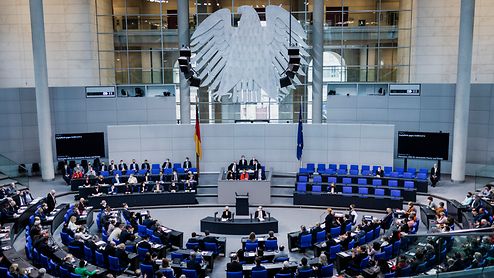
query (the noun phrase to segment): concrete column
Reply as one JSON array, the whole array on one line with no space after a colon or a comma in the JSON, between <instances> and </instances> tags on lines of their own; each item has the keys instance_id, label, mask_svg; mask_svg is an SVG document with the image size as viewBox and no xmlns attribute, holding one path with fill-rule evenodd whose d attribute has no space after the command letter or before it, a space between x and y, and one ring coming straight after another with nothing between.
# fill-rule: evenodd
<instances>
[{"instance_id":1,"label":"concrete column","mask_svg":"<svg viewBox=\"0 0 494 278\"><path fill-rule=\"evenodd\" d=\"M42 0L29 0L32 41L35 84L37 116L41 165L42 181L51 181L55 179L54 170L53 152L52 139L51 116L48 83L46 51L44 21L43 4Z\"/></svg>"},{"instance_id":2,"label":"concrete column","mask_svg":"<svg viewBox=\"0 0 494 278\"><path fill-rule=\"evenodd\" d=\"M455 182L463 182L465 179L465 172L468 132L471 77L472 51L474 22L475 4L475 0L461 0L459 32L459 45L458 52L457 75L455 102L454 123L452 165L451 179Z\"/></svg>"},{"instance_id":3,"label":"concrete column","mask_svg":"<svg viewBox=\"0 0 494 278\"><path fill-rule=\"evenodd\" d=\"M189 10L188 1L178 1L178 30L179 48L183 46L188 47L190 43L189 24ZM180 74L180 116L182 124L190 124L190 87L182 72Z\"/></svg>"},{"instance_id":4,"label":"concrete column","mask_svg":"<svg viewBox=\"0 0 494 278\"><path fill-rule=\"evenodd\" d=\"M313 13L312 42L313 40L313 51L312 55L313 61L312 96L312 123L322 123L322 102L323 80L323 34L324 12L324 0L314 0Z\"/></svg>"}]
</instances>

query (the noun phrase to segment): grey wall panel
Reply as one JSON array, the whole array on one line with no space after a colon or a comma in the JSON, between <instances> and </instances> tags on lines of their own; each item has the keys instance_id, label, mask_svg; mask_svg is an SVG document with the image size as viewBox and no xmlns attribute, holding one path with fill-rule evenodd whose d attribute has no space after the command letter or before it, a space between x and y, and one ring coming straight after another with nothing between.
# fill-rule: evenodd
<instances>
[{"instance_id":1,"label":"grey wall panel","mask_svg":"<svg viewBox=\"0 0 494 278\"><path fill-rule=\"evenodd\" d=\"M430 96L428 97L422 97L421 100L421 109L433 109L454 110L454 97L446 97L434 96Z\"/></svg>"},{"instance_id":2,"label":"grey wall panel","mask_svg":"<svg viewBox=\"0 0 494 278\"><path fill-rule=\"evenodd\" d=\"M355 122L357 119L357 112L355 108L344 108L346 109L328 107L327 110L327 121L328 123L335 122Z\"/></svg>"},{"instance_id":3,"label":"grey wall panel","mask_svg":"<svg viewBox=\"0 0 494 278\"><path fill-rule=\"evenodd\" d=\"M276 171L295 172L300 166L296 158L297 124L220 124L210 125L206 124L201 126L203 149L202 171L209 172L216 172L244 154L249 159L254 156L264 165L271 167ZM306 125L304 127L304 145L303 162L342 163L352 163L359 164L363 161L373 160L380 164L391 165L393 161L393 145L394 127L390 125L375 125L347 124ZM109 157L114 160L129 159L129 144L140 144L134 151L140 153L133 155L136 159L145 157L152 162L161 161L168 157L174 161L182 162L187 155L195 164L194 125L143 125L138 128L142 131L140 137L135 132L129 140L129 130L133 130L136 126L117 125L108 127L109 145ZM157 137L142 136L144 130L152 133ZM292 132L275 133L281 129L288 129ZM335 145L340 146L332 151L327 148ZM371 146L374 144L382 144L377 148ZM168 136L171 129L173 137Z\"/></svg>"},{"instance_id":4,"label":"grey wall panel","mask_svg":"<svg viewBox=\"0 0 494 278\"><path fill-rule=\"evenodd\" d=\"M389 96L388 103L389 108L394 108L415 109L419 109L420 107L420 97L416 96Z\"/></svg>"},{"instance_id":5,"label":"grey wall panel","mask_svg":"<svg viewBox=\"0 0 494 278\"><path fill-rule=\"evenodd\" d=\"M380 109L387 108L388 106L388 99L387 97L383 97L371 96L362 95L357 98L357 106L359 109L362 108L373 108Z\"/></svg>"},{"instance_id":6,"label":"grey wall panel","mask_svg":"<svg viewBox=\"0 0 494 278\"><path fill-rule=\"evenodd\" d=\"M21 105L19 101L11 100L0 100L1 104L0 115L6 114L10 114L21 113ZM0 95L2 94L1 92Z\"/></svg>"},{"instance_id":7,"label":"grey wall panel","mask_svg":"<svg viewBox=\"0 0 494 278\"><path fill-rule=\"evenodd\" d=\"M489 122L490 115L489 111L470 111L469 118L469 123L482 124L488 124Z\"/></svg>"}]
</instances>

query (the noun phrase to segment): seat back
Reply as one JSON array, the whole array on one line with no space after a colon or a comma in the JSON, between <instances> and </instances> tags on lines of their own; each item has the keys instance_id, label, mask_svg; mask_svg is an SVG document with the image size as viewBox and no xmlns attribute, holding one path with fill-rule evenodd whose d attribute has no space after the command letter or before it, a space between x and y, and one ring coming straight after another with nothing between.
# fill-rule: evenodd
<instances>
[{"instance_id":1,"label":"seat back","mask_svg":"<svg viewBox=\"0 0 494 278\"><path fill-rule=\"evenodd\" d=\"M186 277L187 278L196 278L198 277L197 274L196 270L192 269L182 269L182 275L183 273Z\"/></svg>"},{"instance_id":2,"label":"seat back","mask_svg":"<svg viewBox=\"0 0 494 278\"><path fill-rule=\"evenodd\" d=\"M93 261L93 252L90 247L84 246L84 258L87 262L92 263Z\"/></svg>"},{"instance_id":3,"label":"seat back","mask_svg":"<svg viewBox=\"0 0 494 278\"><path fill-rule=\"evenodd\" d=\"M104 256L101 252L97 251L95 251L95 255L96 265L101 267L105 268L105 260Z\"/></svg>"},{"instance_id":4,"label":"seat back","mask_svg":"<svg viewBox=\"0 0 494 278\"><path fill-rule=\"evenodd\" d=\"M372 185L377 186L382 186L382 180L380 179L373 179L372 181Z\"/></svg>"},{"instance_id":5,"label":"seat back","mask_svg":"<svg viewBox=\"0 0 494 278\"><path fill-rule=\"evenodd\" d=\"M330 233L332 238L336 238L340 235L341 229L341 227L334 227L330 229Z\"/></svg>"},{"instance_id":6,"label":"seat back","mask_svg":"<svg viewBox=\"0 0 494 278\"><path fill-rule=\"evenodd\" d=\"M307 180L307 176L303 175L299 175L298 177L298 181L301 182L307 182L308 178Z\"/></svg>"},{"instance_id":7,"label":"seat back","mask_svg":"<svg viewBox=\"0 0 494 278\"><path fill-rule=\"evenodd\" d=\"M352 192L352 187L350 186L343 186L342 191L344 193L351 194Z\"/></svg>"},{"instance_id":8,"label":"seat back","mask_svg":"<svg viewBox=\"0 0 494 278\"><path fill-rule=\"evenodd\" d=\"M368 188L366 187L361 187L358 189L358 193L362 195L368 195L369 191L368 193Z\"/></svg>"},{"instance_id":9,"label":"seat back","mask_svg":"<svg viewBox=\"0 0 494 278\"><path fill-rule=\"evenodd\" d=\"M321 192L322 190L322 189L321 185L313 185L312 188L312 192Z\"/></svg>"},{"instance_id":10,"label":"seat back","mask_svg":"<svg viewBox=\"0 0 494 278\"><path fill-rule=\"evenodd\" d=\"M317 166L317 172L321 173L325 171L326 169L326 165L323 163L319 163Z\"/></svg>"},{"instance_id":11,"label":"seat back","mask_svg":"<svg viewBox=\"0 0 494 278\"><path fill-rule=\"evenodd\" d=\"M351 165L350 166L350 170L358 170L359 168L359 166L354 164L353 164Z\"/></svg>"},{"instance_id":12,"label":"seat back","mask_svg":"<svg viewBox=\"0 0 494 278\"><path fill-rule=\"evenodd\" d=\"M412 189L416 186L414 186L414 182L412 181L405 181L404 183L404 187L408 189Z\"/></svg>"},{"instance_id":13,"label":"seat back","mask_svg":"<svg viewBox=\"0 0 494 278\"><path fill-rule=\"evenodd\" d=\"M275 273L275 278L291 278L292 276L293 275L288 273L286 274L277 273L276 275Z\"/></svg>"},{"instance_id":14,"label":"seat back","mask_svg":"<svg viewBox=\"0 0 494 278\"><path fill-rule=\"evenodd\" d=\"M137 250L137 254L138 252L139 258L140 260L144 260L146 253L150 251L149 250L145 248L138 247Z\"/></svg>"},{"instance_id":15,"label":"seat back","mask_svg":"<svg viewBox=\"0 0 494 278\"><path fill-rule=\"evenodd\" d=\"M417 179L420 180L426 180L427 178L427 174L425 173L418 173L416 176Z\"/></svg>"},{"instance_id":16,"label":"seat back","mask_svg":"<svg viewBox=\"0 0 494 278\"><path fill-rule=\"evenodd\" d=\"M181 168L181 164L179 163L173 163L173 169L175 170L179 168Z\"/></svg>"},{"instance_id":17,"label":"seat back","mask_svg":"<svg viewBox=\"0 0 494 278\"><path fill-rule=\"evenodd\" d=\"M337 178L335 177L328 177L328 183L336 183L337 182Z\"/></svg>"},{"instance_id":18,"label":"seat back","mask_svg":"<svg viewBox=\"0 0 494 278\"><path fill-rule=\"evenodd\" d=\"M367 258L362 259L360 266L361 269L367 268L369 264L369 257L365 257Z\"/></svg>"},{"instance_id":19,"label":"seat back","mask_svg":"<svg viewBox=\"0 0 494 278\"><path fill-rule=\"evenodd\" d=\"M399 271L399 277L409 277L411 273L411 266L409 265Z\"/></svg>"},{"instance_id":20,"label":"seat back","mask_svg":"<svg viewBox=\"0 0 494 278\"><path fill-rule=\"evenodd\" d=\"M367 243L372 241L374 237L374 231L370 231L366 233L365 240Z\"/></svg>"},{"instance_id":21,"label":"seat back","mask_svg":"<svg viewBox=\"0 0 494 278\"><path fill-rule=\"evenodd\" d=\"M151 169L160 169L161 168L160 164L159 164L155 163L157 164L152 164L151 167Z\"/></svg>"},{"instance_id":22,"label":"seat back","mask_svg":"<svg viewBox=\"0 0 494 278\"><path fill-rule=\"evenodd\" d=\"M393 247L393 256L398 256L399 252L400 252L401 244L401 240L397 240L399 241L394 242Z\"/></svg>"},{"instance_id":23,"label":"seat back","mask_svg":"<svg viewBox=\"0 0 494 278\"><path fill-rule=\"evenodd\" d=\"M266 269L262 270L254 271L251 272L251 278L268 278L268 273Z\"/></svg>"},{"instance_id":24,"label":"seat back","mask_svg":"<svg viewBox=\"0 0 494 278\"><path fill-rule=\"evenodd\" d=\"M266 240L265 243L265 250L268 251L273 251L278 250L278 246L276 238L275 240Z\"/></svg>"},{"instance_id":25,"label":"seat back","mask_svg":"<svg viewBox=\"0 0 494 278\"><path fill-rule=\"evenodd\" d=\"M332 277L333 275L333 264L329 264L329 265L322 266L320 270L320 277Z\"/></svg>"},{"instance_id":26,"label":"seat back","mask_svg":"<svg viewBox=\"0 0 494 278\"><path fill-rule=\"evenodd\" d=\"M314 175L313 180L314 183L321 183L322 181L322 177L319 175Z\"/></svg>"},{"instance_id":27,"label":"seat back","mask_svg":"<svg viewBox=\"0 0 494 278\"><path fill-rule=\"evenodd\" d=\"M390 196L393 198L399 198L401 197L401 193L400 190L391 190L390 192Z\"/></svg>"},{"instance_id":28,"label":"seat back","mask_svg":"<svg viewBox=\"0 0 494 278\"><path fill-rule=\"evenodd\" d=\"M367 185L367 179L365 178L359 178L357 181L359 185Z\"/></svg>"},{"instance_id":29,"label":"seat back","mask_svg":"<svg viewBox=\"0 0 494 278\"><path fill-rule=\"evenodd\" d=\"M384 189L375 189L375 190L374 192L376 196L384 196L384 191L385 193Z\"/></svg>"},{"instance_id":30,"label":"seat back","mask_svg":"<svg viewBox=\"0 0 494 278\"><path fill-rule=\"evenodd\" d=\"M342 181L343 184L352 184L352 179L350 178L343 178Z\"/></svg>"},{"instance_id":31,"label":"seat back","mask_svg":"<svg viewBox=\"0 0 494 278\"><path fill-rule=\"evenodd\" d=\"M300 278L307 278L314 277L314 274L312 269L307 269L305 270L299 270L298 275L297 277Z\"/></svg>"},{"instance_id":32,"label":"seat back","mask_svg":"<svg viewBox=\"0 0 494 278\"><path fill-rule=\"evenodd\" d=\"M312 236L311 234L308 234L301 236L299 246L301 248L307 248L312 246Z\"/></svg>"},{"instance_id":33,"label":"seat back","mask_svg":"<svg viewBox=\"0 0 494 278\"><path fill-rule=\"evenodd\" d=\"M299 192L306 192L307 188L306 183L304 182L298 182L297 185L296 191Z\"/></svg>"},{"instance_id":34,"label":"seat back","mask_svg":"<svg viewBox=\"0 0 494 278\"><path fill-rule=\"evenodd\" d=\"M337 255L341 250L341 245L337 244L338 245L330 246L330 255L329 259L331 260L335 260Z\"/></svg>"},{"instance_id":35,"label":"seat back","mask_svg":"<svg viewBox=\"0 0 494 278\"><path fill-rule=\"evenodd\" d=\"M257 241L255 242L246 242L245 245L245 251L250 252L255 252L258 247L258 243Z\"/></svg>"},{"instance_id":36,"label":"seat back","mask_svg":"<svg viewBox=\"0 0 494 278\"><path fill-rule=\"evenodd\" d=\"M206 251L210 251L214 253L214 254L218 254L218 245L214 242L204 242L204 248Z\"/></svg>"},{"instance_id":37,"label":"seat back","mask_svg":"<svg viewBox=\"0 0 494 278\"><path fill-rule=\"evenodd\" d=\"M315 164L313 163L307 163L307 165L306 169L310 171L310 172L314 172L315 168Z\"/></svg>"},{"instance_id":38,"label":"seat back","mask_svg":"<svg viewBox=\"0 0 494 278\"><path fill-rule=\"evenodd\" d=\"M119 262L119 258L112 256L108 256L109 268L112 271L119 272L121 271L121 267Z\"/></svg>"},{"instance_id":39,"label":"seat back","mask_svg":"<svg viewBox=\"0 0 494 278\"><path fill-rule=\"evenodd\" d=\"M40 254L39 263L43 268L48 269L48 265L49 261L48 257L43 254Z\"/></svg>"},{"instance_id":40,"label":"seat back","mask_svg":"<svg viewBox=\"0 0 494 278\"><path fill-rule=\"evenodd\" d=\"M137 231L139 236L142 237L146 235L147 235L147 230L146 226L138 224L138 228Z\"/></svg>"},{"instance_id":41,"label":"seat back","mask_svg":"<svg viewBox=\"0 0 494 278\"><path fill-rule=\"evenodd\" d=\"M68 270L68 269L65 268L61 266L59 268L59 273L61 278L70 278L70 274Z\"/></svg>"},{"instance_id":42,"label":"seat back","mask_svg":"<svg viewBox=\"0 0 494 278\"><path fill-rule=\"evenodd\" d=\"M187 242L186 244L186 248L188 249L197 250L199 247L199 242Z\"/></svg>"},{"instance_id":43,"label":"seat back","mask_svg":"<svg viewBox=\"0 0 494 278\"><path fill-rule=\"evenodd\" d=\"M147 278L153 278L154 276L154 270L152 265L150 265L142 264L141 262L140 266L141 274Z\"/></svg>"},{"instance_id":44,"label":"seat back","mask_svg":"<svg viewBox=\"0 0 494 278\"><path fill-rule=\"evenodd\" d=\"M396 180L389 180L388 182L388 186L393 187L397 187L398 185L398 181Z\"/></svg>"},{"instance_id":45,"label":"seat back","mask_svg":"<svg viewBox=\"0 0 494 278\"><path fill-rule=\"evenodd\" d=\"M243 274L241 270L240 272L227 272L227 273L226 277L229 278L243 278Z\"/></svg>"},{"instance_id":46,"label":"seat back","mask_svg":"<svg viewBox=\"0 0 494 278\"><path fill-rule=\"evenodd\" d=\"M326 231L324 230L322 231L320 231L316 233L316 242L324 242L326 239Z\"/></svg>"},{"instance_id":47,"label":"seat back","mask_svg":"<svg viewBox=\"0 0 494 278\"><path fill-rule=\"evenodd\" d=\"M58 264L56 264L53 260L49 260L48 267L47 271L54 276L60 276L59 272L59 268Z\"/></svg>"},{"instance_id":48,"label":"seat back","mask_svg":"<svg viewBox=\"0 0 494 278\"><path fill-rule=\"evenodd\" d=\"M352 239L349 243L348 246L348 250L350 250L354 248L355 246L355 240Z\"/></svg>"},{"instance_id":49,"label":"seat back","mask_svg":"<svg viewBox=\"0 0 494 278\"><path fill-rule=\"evenodd\" d=\"M390 244L390 245L384 247L383 250L386 255L386 258L384 259L388 260L392 258L393 254L393 245Z\"/></svg>"}]
</instances>

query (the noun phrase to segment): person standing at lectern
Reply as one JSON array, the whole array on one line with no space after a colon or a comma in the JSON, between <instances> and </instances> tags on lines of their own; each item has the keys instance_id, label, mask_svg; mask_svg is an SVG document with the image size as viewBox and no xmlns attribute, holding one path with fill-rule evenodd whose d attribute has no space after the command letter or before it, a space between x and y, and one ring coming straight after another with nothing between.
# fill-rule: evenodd
<instances>
[{"instance_id":1,"label":"person standing at lectern","mask_svg":"<svg viewBox=\"0 0 494 278\"><path fill-rule=\"evenodd\" d=\"M230 221L232 217L232 214L230 210L229 212L229 207L227 206L225 206L224 210L221 216L221 221Z\"/></svg>"},{"instance_id":2,"label":"person standing at lectern","mask_svg":"<svg viewBox=\"0 0 494 278\"><path fill-rule=\"evenodd\" d=\"M440 172L438 167L437 164L433 164L435 165L431 168L430 175L431 186L434 187L435 187L440 178Z\"/></svg>"},{"instance_id":3,"label":"person standing at lectern","mask_svg":"<svg viewBox=\"0 0 494 278\"><path fill-rule=\"evenodd\" d=\"M255 218L260 221L265 221L265 220L267 217L267 213L263 210L262 206L261 207L260 205L255 213Z\"/></svg>"},{"instance_id":4,"label":"person standing at lectern","mask_svg":"<svg viewBox=\"0 0 494 278\"><path fill-rule=\"evenodd\" d=\"M239 161L238 166L239 164L240 169L243 169L248 166L248 164L247 160L246 160L244 155L242 155L240 160Z\"/></svg>"},{"instance_id":5,"label":"person standing at lectern","mask_svg":"<svg viewBox=\"0 0 494 278\"><path fill-rule=\"evenodd\" d=\"M240 177L240 180L249 180L249 175L245 169L244 169Z\"/></svg>"}]
</instances>

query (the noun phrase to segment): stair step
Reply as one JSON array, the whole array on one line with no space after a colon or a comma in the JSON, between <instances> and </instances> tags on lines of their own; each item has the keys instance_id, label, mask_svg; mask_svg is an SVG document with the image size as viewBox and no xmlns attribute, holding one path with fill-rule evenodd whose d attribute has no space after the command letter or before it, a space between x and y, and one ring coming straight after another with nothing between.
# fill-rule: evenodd
<instances>
[{"instance_id":1,"label":"stair step","mask_svg":"<svg viewBox=\"0 0 494 278\"><path fill-rule=\"evenodd\" d=\"M196 198L211 197L218 197L218 194L196 194Z\"/></svg>"},{"instance_id":2,"label":"stair step","mask_svg":"<svg viewBox=\"0 0 494 278\"><path fill-rule=\"evenodd\" d=\"M282 184L278 185L271 185L271 188L287 188L294 189L295 187L295 185L291 184L293 185L287 185Z\"/></svg>"},{"instance_id":3,"label":"stair step","mask_svg":"<svg viewBox=\"0 0 494 278\"><path fill-rule=\"evenodd\" d=\"M293 195L291 194L271 194L271 197L274 198L293 198Z\"/></svg>"},{"instance_id":4,"label":"stair step","mask_svg":"<svg viewBox=\"0 0 494 278\"><path fill-rule=\"evenodd\" d=\"M219 185L214 185L214 184L212 185L198 185L197 188L217 188L218 186Z\"/></svg>"}]
</instances>

